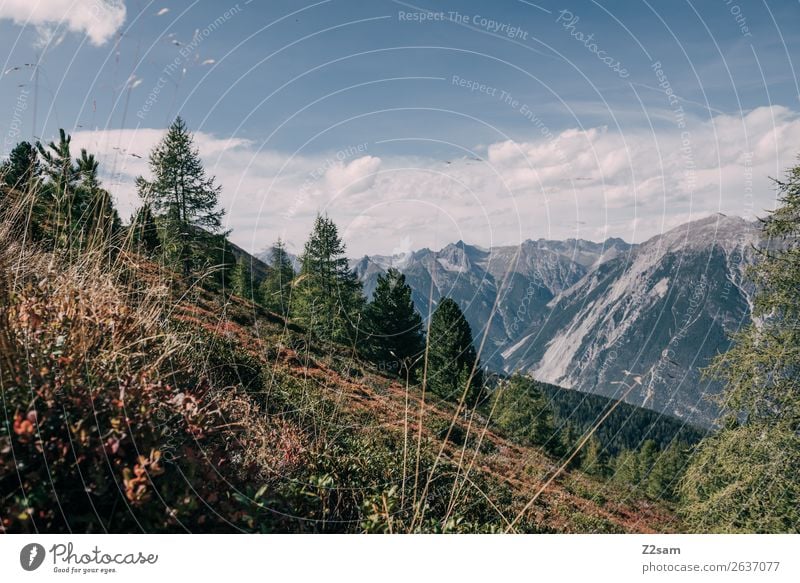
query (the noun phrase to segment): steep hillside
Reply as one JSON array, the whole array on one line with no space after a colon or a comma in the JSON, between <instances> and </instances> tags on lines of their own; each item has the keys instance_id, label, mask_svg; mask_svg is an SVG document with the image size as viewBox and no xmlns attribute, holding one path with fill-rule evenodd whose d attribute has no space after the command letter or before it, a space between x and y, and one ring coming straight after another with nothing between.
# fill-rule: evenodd
<instances>
[{"instance_id":1,"label":"steep hillside","mask_svg":"<svg viewBox=\"0 0 800 583\"><path fill-rule=\"evenodd\" d=\"M41 251L24 250L4 232L0 266L2 270L0 336L4 417L13 421L0 428L0 487L3 532L238 532L396 532L419 531L482 532L512 529L529 532L663 532L677 528L673 514L658 504L632 499L627 492L571 469L556 478L526 512L522 512L559 464L537 448L523 447L501 436L481 414L463 411L381 374L358 360L349 348L316 342L300 328L241 298L225 295L211 282L186 282L138 256L121 252L109 268L105 254L81 258L79 264Z\"/></svg>"}]
</instances>

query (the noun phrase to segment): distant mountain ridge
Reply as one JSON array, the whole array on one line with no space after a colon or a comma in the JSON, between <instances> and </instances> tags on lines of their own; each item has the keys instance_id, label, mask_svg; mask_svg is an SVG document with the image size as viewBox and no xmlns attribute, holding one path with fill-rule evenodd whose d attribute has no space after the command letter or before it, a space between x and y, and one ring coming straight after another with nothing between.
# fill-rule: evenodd
<instances>
[{"instance_id":1,"label":"distant mountain ridge","mask_svg":"<svg viewBox=\"0 0 800 583\"><path fill-rule=\"evenodd\" d=\"M750 321L751 291L744 277L744 268L752 260L752 248L759 240L756 224L737 217L717 214L679 226L638 245L612 237L601 243L572 239L562 241L528 240L519 245L483 249L460 241L437 251L426 249L397 256L366 256L351 263L371 296L378 275L393 265L405 274L412 288L415 304L424 317L445 296L458 301L472 327L478 344L486 332L482 361L494 370L527 372L540 381L615 398L627 392L627 401L707 426L713 424L718 408L706 398L720 390L714 382L702 378L700 371L714 355L729 348L728 334Z\"/></svg>"}]
</instances>

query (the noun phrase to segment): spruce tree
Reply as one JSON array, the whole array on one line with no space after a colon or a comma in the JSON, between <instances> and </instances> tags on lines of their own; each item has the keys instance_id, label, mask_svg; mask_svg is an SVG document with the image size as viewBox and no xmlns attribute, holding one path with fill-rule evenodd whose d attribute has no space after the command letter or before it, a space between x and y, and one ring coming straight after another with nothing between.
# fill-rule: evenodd
<instances>
[{"instance_id":1,"label":"spruce tree","mask_svg":"<svg viewBox=\"0 0 800 583\"><path fill-rule=\"evenodd\" d=\"M515 374L509 379L498 384L492 395L493 401L494 420L499 426L514 438L525 445L541 445L555 443L554 434L553 414L544 395L535 381L519 374Z\"/></svg>"},{"instance_id":2,"label":"spruce tree","mask_svg":"<svg viewBox=\"0 0 800 583\"><path fill-rule=\"evenodd\" d=\"M160 241L157 224L150 204L145 202L136 211L131 219L131 237L134 248L140 254L151 257L155 255L160 247Z\"/></svg>"},{"instance_id":3,"label":"spruce tree","mask_svg":"<svg viewBox=\"0 0 800 583\"><path fill-rule=\"evenodd\" d=\"M361 284L356 275L349 267L345 252L345 246L338 233L335 223L325 215L317 215L311 235L305 246L301 261L301 267L291 307L297 320L322 339L337 342L353 343L361 339L361 316L364 304Z\"/></svg>"},{"instance_id":4,"label":"spruce tree","mask_svg":"<svg viewBox=\"0 0 800 583\"><path fill-rule=\"evenodd\" d=\"M423 325L422 319L415 309L412 299L412 290L406 282L405 276L396 269L390 268L385 275L379 275L373 298L365 312L365 320L369 335L369 356L385 370L401 374L411 373L424 350Z\"/></svg>"},{"instance_id":5,"label":"spruce tree","mask_svg":"<svg viewBox=\"0 0 800 583\"><path fill-rule=\"evenodd\" d=\"M107 245L114 233L119 230L121 223L110 195L101 185L98 175L99 164L93 155L82 149L81 157L77 159L77 167L79 179L73 199L73 233L72 238L90 241L94 244Z\"/></svg>"},{"instance_id":6,"label":"spruce tree","mask_svg":"<svg viewBox=\"0 0 800 583\"><path fill-rule=\"evenodd\" d=\"M17 144L11 151L7 160L0 164L0 177L3 183L6 187L11 188L24 192L31 190L35 182L41 171L41 166L38 159L37 150L28 142L23 141Z\"/></svg>"},{"instance_id":7,"label":"spruce tree","mask_svg":"<svg viewBox=\"0 0 800 583\"><path fill-rule=\"evenodd\" d=\"M140 196L144 202L152 204L155 211L161 216L162 228L162 249L168 262L181 269L187 277L193 270L217 261L219 253L219 238L213 235L221 231L224 210L218 207L220 188L213 177L207 177L192 135L183 121L179 116L171 125L162 141L154 149L148 157L152 178L149 182L140 176L136 181Z\"/></svg>"},{"instance_id":8,"label":"spruce tree","mask_svg":"<svg viewBox=\"0 0 800 583\"><path fill-rule=\"evenodd\" d=\"M720 431L702 441L692 459L681 486L683 515L690 529L701 532L800 532L800 373L800 199L800 165L788 170L784 179L777 182L780 205L762 223L763 248L757 252L757 261L750 273L756 285L754 322L734 336L732 349L716 358L708 373L726 383L719 400L727 412Z\"/></svg>"},{"instance_id":9,"label":"spruce tree","mask_svg":"<svg viewBox=\"0 0 800 583\"><path fill-rule=\"evenodd\" d=\"M260 285L259 296L264 307L286 318L290 313L290 305L292 286L295 274L291 259L286 251L284 243L280 239L271 247L269 270L265 278Z\"/></svg>"},{"instance_id":10,"label":"spruce tree","mask_svg":"<svg viewBox=\"0 0 800 583\"><path fill-rule=\"evenodd\" d=\"M8 159L3 161L0 165L0 202L13 203L23 203L25 207L11 207L11 203L8 208L16 208L24 213L24 227L30 237L35 240L41 240L44 235L44 227L49 215L49 196L41 192L40 186L42 177L42 170L37 149L28 142L20 142L11 151Z\"/></svg>"},{"instance_id":11,"label":"spruce tree","mask_svg":"<svg viewBox=\"0 0 800 583\"><path fill-rule=\"evenodd\" d=\"M445 399L459 401L466 390L466 402L471 405L479 401L483 394L483 380L473 343L472 331L457 303L448 297L439 304L431 317L428 339L428 367L427 382L431 391Z\"/></svg>"}]
</instances>

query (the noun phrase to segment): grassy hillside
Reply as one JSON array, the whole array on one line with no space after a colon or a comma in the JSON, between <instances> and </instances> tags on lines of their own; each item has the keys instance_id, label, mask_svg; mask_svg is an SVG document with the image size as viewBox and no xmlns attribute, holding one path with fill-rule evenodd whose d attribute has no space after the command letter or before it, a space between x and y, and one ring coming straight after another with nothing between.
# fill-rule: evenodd
<instances>
[{"instance_id":1,"label":"grassy hillside","mask_svg":"<svg viewBox=\"0 0 800 583\"><path fill-rule=\"evenodd\" d=\"M228 295L211 278L189 282L118 245L70 256L34 248L6 222L0 233L0 387L2 391L2 423L0 427L0 518L4 532L495 532L664 532L679 528L671 511L650 501L629 500L626 493L573 469L562 473L529 504L557 469L557 461L536 448L522 446L501 436L479 412L464 411L361 363L349 347L314 341L303 329L239 297Z\"/></svg>"}]
</instances>

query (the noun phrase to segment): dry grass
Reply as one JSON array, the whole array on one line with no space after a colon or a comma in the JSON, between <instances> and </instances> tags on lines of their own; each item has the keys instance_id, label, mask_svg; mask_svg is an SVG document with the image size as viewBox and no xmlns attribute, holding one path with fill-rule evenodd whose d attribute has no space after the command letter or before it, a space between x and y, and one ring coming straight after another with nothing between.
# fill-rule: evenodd
<instances>
[{"instance_id":1,"label":"dry grass","mask_svg":"<svg viewBox=\"0 0 800 583\"><path fill-rule=\"evenodd\" d=\"M27 236L25 203L17 203L0 223L0 379L3 415L0 433L0 521L5 532L284 531L387 532L436 531L620 532L669 530L674 517L664 509L646 502L620 503L607 486L576 472L559 474L555 461L536 448L523 447L500 436L477 411L436 399L417 388L381 375L357 359L350 347L320 346L300 329L240 298L227 297L198 281L190 285L130 250L129 241L95 240L91 247L70 254L33 246Z\"/></svg>"}]
</instances>

